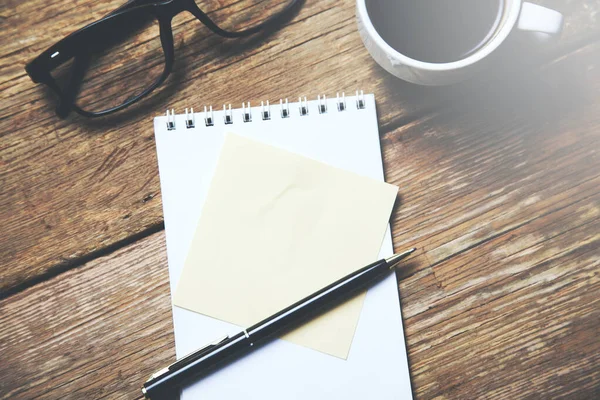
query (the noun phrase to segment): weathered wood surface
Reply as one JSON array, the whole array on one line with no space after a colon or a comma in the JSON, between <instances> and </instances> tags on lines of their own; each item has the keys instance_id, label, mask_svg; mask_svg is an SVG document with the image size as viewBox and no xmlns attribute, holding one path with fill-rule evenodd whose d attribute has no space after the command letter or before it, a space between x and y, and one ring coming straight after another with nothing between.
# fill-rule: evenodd
<instances>
[{"instance_id":1,"label":"weathered wood surface","mask_svg":"<svg viewBox=\"0 0 600 400\"><path fill-rule=\"evenodd\" d=\"M123 116L100 121L88 121L74 115L63 121L56 118L47 91L31 82L23 70L25 63L60 37L110 11L118 2L78 3L56 0L51 2L4 2L2 6L2 77L0 82L1 118L6 128L0 138L0 188L0 209L3 219L0 235L0 257L3 261L0 277L0 292L8 293L69 268L107 250L160 229L162 221L159 187L151 117L162 113L169 105L181 112L186 106L219 105L228 102L271 100L303 94L351 92L357 87L377 94L382 132L442 107L436 91L398 84L373 62L362 45L356 29L353 1L308 1L293 21L284 29L263 40L246 42L221 40L188 15L176 17L177 66L167 84L153 97ZM570 17L560 49L594 37L598 2L573 3L568 5L554 4ZM402 165L402 160L394 160L390 168Z\"/></svg>"},{"instance_id":2,"label":"weathered wood surface","mask_svg":"<svg viewBox=\"0 0 600 400\"><path fill-rule=\"evenodd\" d=\"M566 35L540 67L504 63L495 74L448 88L419 88L396 81L374 64L363 47L354 26L353 2L309 1L292 23L263 42L227 45L185 16L177 19L178 65L169 86L127 117L92 123L73 116L65 122L56 119L42 89L31 84L22 69L24 63L63 34L110 11L117 3L10 1L2 3L0 117L7 128L0 134L0 260L0 291L5 297L0 303L0 398L134 398L147 374L174 357L164 243L161 231L162 216L151 117L171 105L178 111L188 106L271 99L362 88L377 93L386 179L400 186L400 200L392 218L395 248L413 244L422 250L399 274L404 317L414 390L417 398L538 397L593 398L599 392L600 270L600 47L597 29L598 1L544 1L567 14Z\"/></svg>"},{"instance_id":3,"label":"weathered wood surface","mask_svg":"<svg viewBox=\"0 0 600 400\"><path fill-rule=\"evenodd\" d=\"M158 367L171 363L174 358L174 344L164 235L159 233L117 251L109 256L100 258L3 300L0 304L0 378L0 397L4 399L49 398L61 399L132 398L139 397L141 385Z\"/></svg>"},{"instance_id":4,"label":"weathered wood surface","mask_svg":"<svg viewBox=\"0 0 600 400\"><path fill-rule=\"evenodd\" d=\"M513 129L488 138L482 121L475 116L468 122L436 132L435 116L418 124L397 128L384 136L385 158L403 157L404 169L387 173L388 180L403 187L401 204L396 211L393 227L397 248L408 242L423 249L399 274L405 325L416 398L473 398L487 396L506 398L593 398L600 384L600 343L597 339L600 320L600 210L598 142L598 116L593 105L576 104L560 116L562 124L552 120L523 137L523 121L515 120ZM0 303L0 353L6 362L0 363L5 398L99 398L134 398L145 375L174 356L170 331L169 299L163 233L159 233L13 296ZM594 46L577 53L572 64L584 66L597 50ZM587 116L578 130L570 119L582 114ZM535 146L519 148L529 139ZM424 162L434 156L437 163Z\"/></svg>"},{"instance_id":5,"label":"weathered wood surface","mask_svg":"<svg viewBox=\"0 0 600 400\"><path fill-rule=\"evenodd\" d=\"M448 107L383 135L385 161L403 159L401 168L387 169L386 180L401 186L401 204L394 214L394 242L397 249L413 243L422 249L421 257L413 269L401 273L400 289L413 378L418 398L594 398L600 394L600 304L600 152L600 104L596 96L600 45L592 45L578 51L535 74L527 74L506 87L487 86L486 98L457 97ZM522 100L512 104L497 100L519 92ZM465 94L474 88L464 86Z\"/></svg>"},{"instance_id":6,"label":"weathered wood surface","mask_svg":"<svg viewBox=\"0 0 600 400\"><path fill-rule=\"evenodd\" d=\"M531 222L497 236L474 249L443 260L436 259L440 246L426 248L399 272L408 349L416 398L476 398L485 397L512 398L592 398L600 386L600 343L597 339L600 313L600 261L597 250L600 245L600 212L598 206L580 201L553 210ZM137 398L140 384L152 370L174 358L164 236L161 232L10 297L0 302L0 353L3 361L0 365L0 392L4 398Z\"/></svg>"}]
</instances>

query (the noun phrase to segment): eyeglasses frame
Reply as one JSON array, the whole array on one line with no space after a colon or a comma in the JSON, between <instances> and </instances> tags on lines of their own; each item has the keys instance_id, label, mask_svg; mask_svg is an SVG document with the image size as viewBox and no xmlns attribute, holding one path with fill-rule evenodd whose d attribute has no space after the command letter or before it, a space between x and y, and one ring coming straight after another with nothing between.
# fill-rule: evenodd
<instances>
[{"instance_id":1,"label":"eyeglasses frame","mask_svg":"<svg viewBox=\"0 0 600 400\"><path fill-rule=\"evenodd\" d=\"M83 116L92 118L105 116L123 110L147 96L163 83L171 73L175 58L172 19L179 14L187 10L214 33L225 38L237 38L246 37L259 32L276 28L291 15L303 1L299 0L292 0L280 11L259 24L241 31L231 31L223 29L213 22L207 14L198 7L194 0L169 0L163 1L131 0L104 17L70 34L47 49L26 65L26 71L33 82L45 84L57 95L58 102L55 112L61 118L66 118L72 110ZM79 89L92 56L88 45L90 37L97 38L102 31L120 19L124 19L141 11L150 12L158 21L162 48L164 53L165 63L163 72L153 83L139 94L117 106L97 112L85 111L75 104ZM61 89L51 73L55 68L73 59L72 73L65 87Z\"/></svg>"}]
</instances>

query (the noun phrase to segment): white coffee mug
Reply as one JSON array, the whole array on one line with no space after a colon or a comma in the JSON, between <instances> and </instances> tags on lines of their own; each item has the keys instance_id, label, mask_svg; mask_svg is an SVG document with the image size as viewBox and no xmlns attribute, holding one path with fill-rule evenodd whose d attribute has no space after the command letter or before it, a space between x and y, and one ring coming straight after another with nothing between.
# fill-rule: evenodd
<instances>
[{"instance_id":1,"label":"white coffee mug","mask_svg":"<svg viewBox=\"0 0 600 400\"><path fill-rule=\"evenodd\" d=\"M562 29L563 17L559 12L537 5L519 0L504 0L503 14L497 29L488 41L475 52L461 60L444 63L435 63L425 62L411 58L397 51L384 41L375 28L367 12L366 0L357 0L356 12L359 30L362 39L371 56L385 69L392 74L400 78L413 83L425 85L443 85L453 83L464 79L476 69L482 67L489 55L503 43L514 28L525 31L539 42L547 42L559 35Z\"/></svg>"}]
</instances>

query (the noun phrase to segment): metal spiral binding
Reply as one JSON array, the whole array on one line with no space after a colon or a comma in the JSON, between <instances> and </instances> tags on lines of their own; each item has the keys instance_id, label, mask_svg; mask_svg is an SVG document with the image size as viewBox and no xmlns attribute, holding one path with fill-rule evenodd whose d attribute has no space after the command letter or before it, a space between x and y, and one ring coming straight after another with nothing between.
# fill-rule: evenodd
<instances>
[{"instance_id":1,"label":"metal spiral binding","mask_svg":"<svg viewBox=\"0 0 600 400\"><path fill-rule=\"evenodd\" d=\"M281 114L281 118L287 118L290 116L290 112L289 107L288 100L286 97L285 102L285 108L284 108L282 99L280 99L280 106Z\"/></svg>"},{"instance_id":2,"label":"metal spiral binding","mask_svg":"<svg viewBox=\"0 0 600 400\"><path fill-rule=\"evenodd\" d=\"M212 104L209 109L210 116L207 112L207 108L208 107L204 106L204 118L205 124L208 128L208 126L213 126L214 124L214 115L213 113Z\"/></svg>"},{"instance_id":3,"label":"metal spiral binding","mask_svg":"<svg viewBox=\"0 0 600 400\"><path fill-rule=\"evenodd\" d=\"M345 111L346 109L345 93L343 91L341 100L340 101L339 93L336 94L336 101L337 107L339 112Z\"/></svg>"},{"instance_id":4,"label":"metal spiral binding","mask_svg":"<svg viewBox=\"0 0 600 400\"><path fill-rule=\"evenodd\" d=\"M261 101L261 111L262 119L265 120L270 120L271 118L270 107L268 99L266 102L266 110L265 107L264 102Z\"/></svg>"},{"instance_id":5,"label":"metal spiral binding","mask_svg":"<svg viewBox=\"0 0 600 400\"><path fill-rule=\"evenodd\" d=\"M186 129L187 128L194 128L195 126L195 120L193 108L191 108L191 113L188 113L188 109L186 107L185 112Z\"/></svg>"},{"instance_id":6,"label":"metal spiral binding","mask_svg":"<svg viewBox=\"0 0 600 400\"><path fill-rule=\"evenodd\" d=\"M288 98L279 100L280 117L284 119L293 117L289 105ZM271 107L269 101L261 101L260 116L263 121L267 121L272 119ZM204 106L204 126L211 127L215 125L214 114L212 106ZM328 114L327 95L317 95L317 110L319 114ZM335 103L338 112L343 112L347 110L347 105L344 91L340 94L339 91L336 95ZM223 124L230 125L234 123L231 103L227 106L223 104ZM185 125L187 129L195 128L195 117L193 108L189 109L185 108ZM242 102L242 122L252 122L252 111L250 103ZM166 110L166 120L167 130L176 130L176 120L174 110ZM307 96L299 97L299 116L308 116L309 112ZM356 109L361 110L366 109L366 102L364 92L356 90Z\"/></svg>"},{"instance_id":7,"label":"metal spiral binding","mask_svg":"<svg viewBox=\"0 0 600 400\"><path fill-rule=\"evenodd\" d=\"M308 105L306 96L304 96L304 100L303 101L301 97L299 97L299 103L300 103L299 107L300 115L303 116L309 115L308 114Z\"/></svg>"},{"instance_id":8,"label":"metal spiral binding","mask_svg":"<svg viewBox=\"0 0 600 400\"><path fill-rule=\"evenodd\" d=\"M168 130L174 130L175 128L175 116L173 108L170 113L168 109L166 112L166 116L167 122L166 121L167 129Z\"/></svg>"},{"instance_id":9,"label":"metal spiral binding","mask_svg":"<svg viewBox=\"0 0 600 400\"><path fill-rule=\"evenodd\" d=\"M364 109L365 107L365 105L364 94L362 90L360 92L360 96L358 89L356 92L356 100L357 108L360 109Z\"/></svg>"},{"instance_id":10,"label":"metal spiral binding","mask_svg":"<svg viewBox=\"0 0 600 400\"><path fill-rule=\"evenodd\" d=\"M320 114L323 114L327 112L327 108L326 97L324 94L322 100L320 95L316 98L318 98L318 110Z\"/></svg>"},{"instance_id":11,"label":"metal spiral binding","mask_svg":"<svg viewBox=\"0 0 600 400\"><path fill-rule=\"evenodd\" d=\"M229 107L227 111L225 104L224 106L223 104L224 120L224 124L228 125L233 123L233 119L231 107L231 104L229 104Z\"/></svg>"},{"instance_id":12,"label":"metal spiral binding","mask_svg":"<svg viewBox=\"0 0 600 400\"><path fill-rule=\"evenodd\" d=\"M250 102L248 102L248 105L247 110L245 103L242 103L242 116L243 122L251 122L252 120L251 109Z\"/></svg>"}]
</instances>

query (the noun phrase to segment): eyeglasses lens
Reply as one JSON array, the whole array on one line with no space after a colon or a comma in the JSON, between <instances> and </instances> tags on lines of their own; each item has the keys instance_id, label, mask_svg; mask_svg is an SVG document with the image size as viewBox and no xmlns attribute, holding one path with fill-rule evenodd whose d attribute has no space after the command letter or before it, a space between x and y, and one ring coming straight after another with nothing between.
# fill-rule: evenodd
<instances>
[{"instance_id":1,"label":"eyeglasses lens","mask_svg":"<svg viewBox=\"0 0 600 400\"><path fill-rule=\"evenodd\" d=\"M160 78L165 68L165 58L160 38L159 25L158 21L149 11L142 8L124 15L104 25L101 35L95 35L89 44L90 55L75 103L79 107L85 111L96 113L111 109L121 105L140 95ZM59 86L64 86L68 80L73 78L72 60L53 71L53 75Z\"/></svg>"}]
</instances>

